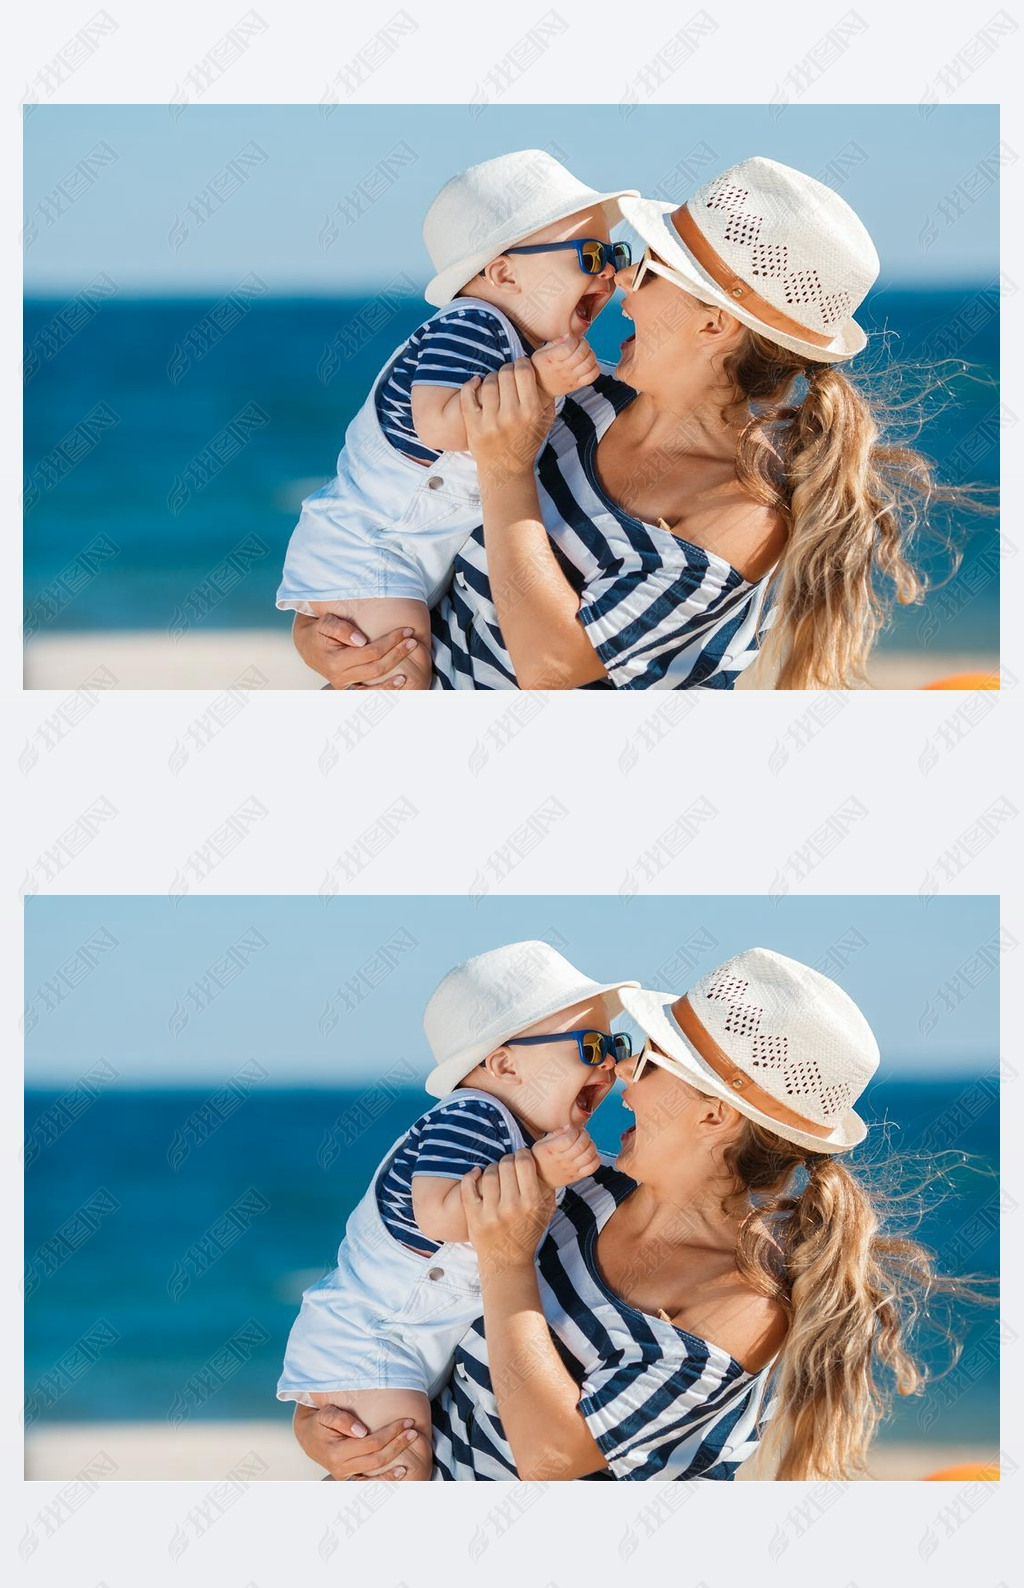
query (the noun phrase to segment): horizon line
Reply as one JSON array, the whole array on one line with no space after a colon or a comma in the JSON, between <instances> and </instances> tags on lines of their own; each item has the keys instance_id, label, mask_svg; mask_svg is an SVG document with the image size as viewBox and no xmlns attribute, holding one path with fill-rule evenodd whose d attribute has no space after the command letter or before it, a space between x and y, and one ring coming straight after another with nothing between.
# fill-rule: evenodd
<instances>
[{"instance_id":1,"label":"horizon line","mask_svg":"<svg viewBox=\"0 0 1024 1588\"><path fill-rule=\"evenodd\" d=\"M897 1063L887 1075L876 1075L870 1084L875 1085L887 1079L912 1081L926 1078L948 1080L998 1076L999 1058L966 1065L960 1060L937 1061L925 1069L912 1070ZM206 1091L224 1086L223 1074L207 1078L185 1077L178 1079L167 1077L145 1082L117 1077L97 1088L97 1096L102 1092ZM254 1081L249 1090L285 1092L306 1090L349 1091L374 1083L375 1075L373 1071L346 1080L309 1076L286 1082L269 1079ZM80 1078L77 1073L62 1080L43 1077L24 1084L24 1093L58 1093L68 1090ZM405 1085L390 1084L396 1092L416 1092L423 1089L413 1081Z\"/></svg>"},{"instance_id":2,"label":"horizon line","mask_svg":"<svg viewBox=\"0 0 1024 1588\"><path fill-rule=\"evenodd\" d=\"M179 287L163 287L158 284L122 286L102 301L180 301L185 302L208 298L212 295L227 296L240 285L222 281L214 284ZM339 290L303 284L270 290L265 293L247 295L249 302L318 300L331 301L357 300L387 292L387 282ZM928 292L947 290L981 290L994 286L999 274L998 267L994 272L948 276L939 280L894 276L882 286L873 288L864 302L870 306L871 296L879 296L890 288ZM59 303L84 293L89 287L69 284L65 287L23 292L23 304L40 303ZM417 301L418 295L410 293L401 295L410 302Z\"/></svg>"}]
</instances>

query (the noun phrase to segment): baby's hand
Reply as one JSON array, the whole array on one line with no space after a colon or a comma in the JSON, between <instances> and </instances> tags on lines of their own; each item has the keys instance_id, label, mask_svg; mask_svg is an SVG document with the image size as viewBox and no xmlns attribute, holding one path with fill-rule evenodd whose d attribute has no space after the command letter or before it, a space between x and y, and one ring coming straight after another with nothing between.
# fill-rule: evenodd
<instances>
[{"instance_id":1,"label":"baby's hand","mask_svg":"<svg viewBox=\"0 0 1024 1588\"><path fill-rule=\"evenodd\" d=\"M531 360L540 386L550 396L555 397L573 392L591 383L598 377L599 371L596 356L584 338L568 334L543 346L534 353Z\"/></svg>"},{"instance_id":2,"label":"baby's hand","mask_svg":"<svg viewBox=\"0 0 1024 1588\"><path fill-rule=\"evenodd\" d=\"M558 1189L594 1173L600 1166L600 1159L596 1148L586 1129L567 1126L543 1137L534 1144L532 1150L539 1177L549 1188Z\"/></svg>"}]
</instances>

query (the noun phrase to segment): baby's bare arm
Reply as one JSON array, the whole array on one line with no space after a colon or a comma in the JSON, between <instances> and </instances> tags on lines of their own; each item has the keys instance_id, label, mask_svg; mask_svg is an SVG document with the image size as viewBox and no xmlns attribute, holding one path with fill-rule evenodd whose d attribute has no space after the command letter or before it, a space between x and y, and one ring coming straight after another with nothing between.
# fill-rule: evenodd
<instances>
[{"instance_id":1,"label":"baby's bare arm","mask_svg":"<svg viewBox=\"0 0 1024 1588\"><path fill-rule=\"evenodd\" d=\"M415 1175L412 1182L412 1197L414 1217L422 1233L430 1240L465 1242L468 1238L468 1228L461 1196L461 1180L419 1175Z\"/></svg>"},{"instance_id":2,"label":"baby's bare arm","mask_svg":"<svg viewBox=\"0 0 1024 1588\"><path fill-rule=\"evenodd\" d=\"M468 451L468 446L466 429L461 410L459 389L416 384L412 389L411 400L413 424L418 437L424 446L439 451Z\"/></svg>"},{"instance_id":3,"label":"baby's bare arm","mask_svg":"<svg viewBox=\"0 0 1024 1588\"><path fill-rule=\"evenodd\" d=\"M443 1241L467 1241L468 1229L461 1192L461 1181L427 1176L414 1176L412 1183L413 1213L418 1226L427 1239ZM552 1189L558 1189L594 1173L601 1163L592 1139L584 1129L567 1126L540 1139L531 1149L540 1179Z\"/></svg>"}]
</instances>

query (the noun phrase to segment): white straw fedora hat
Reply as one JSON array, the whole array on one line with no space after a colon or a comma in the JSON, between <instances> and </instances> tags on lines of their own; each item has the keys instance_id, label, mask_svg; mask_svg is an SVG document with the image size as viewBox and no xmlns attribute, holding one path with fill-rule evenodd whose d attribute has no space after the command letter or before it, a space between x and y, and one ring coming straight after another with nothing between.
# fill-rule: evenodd
<instances>
[{"instance_id":1,"label":"white straw fedora hat","mask_svg":"<svg viewBox=\"0 0 1024 1588\"><path fill-rule=\"evenodd\" d=\"M855 1003L836 983L815 970L771 950L756 948L738 954L701 978L684 996L641 989L621 993L622 1007L662 1051L653 1060L705 1094L724 1099L759 1125L814 1153L834 1153L853 1147L864 1139L868 1127L851 1106L878 1068L879 1050L869 1024Z\"/></svg>"},{"instance_id":2,"label":"white straw fedora hat","mask_svg":"<svg viewBox=\"0 0 1024 1588\"><path fill-rule=\"evenodd\" d=\"M879 275L879 256L865 227L849 205L831 187L769 158L756 157L744 160L706 182L682 206L641 198L622 199L621 213L684 288L703 301L726 309L744 324L783 347L820 363L850 358L866 345L866 334L851 316Z\"/></svg>"},{"instance_id":3,"label":"white straw fedora hat","mask_svg":"<svg viewBox=\"0 0 1024 1588\"><path fill-rule=\"evenodd\" d=\"M427 211L423 226L424 240L436 272L424 292L427 302L439 307L445 305L486 265L520 240L577 212L603 206L610 228L622 218L618 201L625 196L640 198L637 189L600 192L581 182L545 150L514 151L470 167L453 177L441 190Z\"/></svg>"},{"instance_id":4,"label":"white straw fedora hat","mask_svg":"<svg viewBox=\"0 0 1024 1588\"><path fill-rule=\"evenodd\" d=\"M429 1000L424 1016L424 1028L437 1064L424 1083L428 1094L445 1098L473 1068L509 1038L561 1010L602 996L610 1018L621 1010L620 988L639 988L636 980L600 984L582 973L545 941L527 940L488 951L459 964L445 976Z\"/></svg>"}]
</instances>

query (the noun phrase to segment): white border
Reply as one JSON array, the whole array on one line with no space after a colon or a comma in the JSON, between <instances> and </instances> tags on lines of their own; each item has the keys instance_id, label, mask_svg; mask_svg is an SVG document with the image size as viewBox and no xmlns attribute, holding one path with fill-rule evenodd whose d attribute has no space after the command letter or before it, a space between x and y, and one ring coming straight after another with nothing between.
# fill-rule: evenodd
<instances>
[{"instance_id":1,"label":"white border","mask_svg":"<svg viewBox=\"0 0 1024 1588\"><path fill-rule=\"evenodd\" d=\"M419 812L356 876L350 891L461 891L549 796L569 812L499 885L517 891L618 891L629 868L702 796L718 811L648 885L662 892L772 890L774 877L852 795L865 811L798 885L808 891L918 891L952 845L974 829L976 856L944 885L952 892L1003 891L1007 922L1020 936L1020 823L1007 820L985 845L976 824L1001 796L1021 804L1010 748L1021 743L1019 699L1013 691L925 776L917 760L961 702L960 697L888 694L852 701L774 776L767 764L808 703L794 697L702 698L658 740L649 700L558 699L510 736L505 704L482 697L391 712L324 777L317 759L352 703L316 694L256 698L227 735L175 779L166 765L177 736L202 707L203 695L112 697L24 780L16 775L6 879L8 1011L20 1008L18 886L93 800L105 795L119 810L46 890L167 892L185 859L253 794L268 811L202 886L228 892L317 891L327 849L344 850L402 796ZM971 1510L960 1486L850 1485L805 1528L792 1508L808 1498L805 1485L689 1489L679 1515L653 1510L656 1498L590 1488L551 1489L500 1538L488 1516L503 1496L460 1485L442 1502L413 1487L355 1531L332 1561L389 1585L533 1578L546 1585L659 1575L716 1588L746 1571L819 1587L821 1581L997 1584L1006 1566L1014 1478ZM168 1542L206 1485L104 1485L24 1563L25 1581L111 1587L182 1580L264 1588L323 1570L317 1544L342 1504L337 1490L310 1485L257 1486L174 1565ZM613 9L558 0L569 31L508 89L517 102L616 102L692 13L660 3ZM716 36L654 94L657 102L764 102L845 12L803 2L780 9L712 5ZM907 7L862 8L868 31L807 87L803 103L917 101L989 16L943 1L920 16ZM180 79L245 10L180 1L171 11L111 0L118 28L54 97L54 102L168 101ZM507 9L410 4L421 25L415 49L396 52L359 92L359 102L465 102L547 7ZM207 102L311 101L397 7L360 7L359 14L268 0L257 7L271 28L211 90ZM9 138L25 83L89 20L90 6L64 3L18 10L19 41L3 70ZM956 90L951 103L1004 99L1003 137L1020 147L1020 43L1010 37ZM8 1553L57 1485L19 1485L18 1389L7 1388L4 1405ZM16 415L18 261L9 231L2 356L8 415ZM6 690L15 753L58 699ZM1020 166L1005 172L1004 258L1019 257ZM2 640L7 681L20 669L16 578ZM1018 522L1019 446L1006 455L1007 523ZM18 1141L11 1127L2 1166L12 1207L18 1203ZM1020 676L1019 624L1005 625L1004 662ZM1019 1052L1018 1000L1006 1001L1008 1053ZM1015 612L1021 575L1011 564L1003 611ZM1010 364L1004 399L1019 414L1022 399ZM1020 1315L1017 1276L1011 1273L1005 1316ZM1007 307L1007 336L1019 327L1019 301ZM469 765L481 745L493 751L475 776ZM20 1310L15 1284L9 1280L7 1319ZM1021 1197L1015 1161L1007 1185Z\"/></svg>"}]
</instances>

